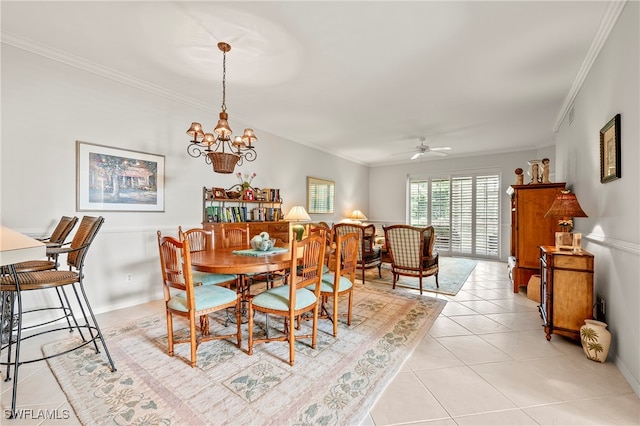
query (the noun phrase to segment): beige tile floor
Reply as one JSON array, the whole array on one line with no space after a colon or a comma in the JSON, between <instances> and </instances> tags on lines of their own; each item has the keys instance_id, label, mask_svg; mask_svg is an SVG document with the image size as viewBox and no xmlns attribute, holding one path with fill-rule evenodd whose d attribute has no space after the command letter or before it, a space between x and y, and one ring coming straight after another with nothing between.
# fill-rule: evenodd
<instances>
[{"instance_id":1,"label":"beige tile floor","mask_svg":"<svg viewBox=\"0 0 640 426\"><path fill-rule=\"evenodd\" d=\"M611 361L604 364L588 361L578 344L559 336L553 336L549 343L545 339L535 301L528 300L523 292L514 294L507 276L506 263L480 261L461 291L454 297L425 293L431 296L444 298L448 302L442 314L371 410L363 425L640 425L640 401ZM73 425L79 423L45 361L23 366L20 370L17 407L35 415L44 412L57 415L57 419L25 418L6 421L6 413L11 401L11 382L1 381L1 423L15 425ZM99 315L99 322L103 328L162 311L162 302L152 303ZM27 351L39 351L31 345Z\"/></svg>"},{"instance_id":2,"label":"beige tile floor","mask_svg":"<svg viewBox=\"0 0 640 426\"><path fill-rule=\"evenodd\" d=\"M580 344L554 334L550 342L546 341L536 303L526 297L526 289L514 295L505 263L480 261L460 292L454 297L429 294L447 300L447 305L428 333L373 407L364 425L640 425L640 400L611 361L601 365L585 358Z\"/></svg>"}]
</instances>

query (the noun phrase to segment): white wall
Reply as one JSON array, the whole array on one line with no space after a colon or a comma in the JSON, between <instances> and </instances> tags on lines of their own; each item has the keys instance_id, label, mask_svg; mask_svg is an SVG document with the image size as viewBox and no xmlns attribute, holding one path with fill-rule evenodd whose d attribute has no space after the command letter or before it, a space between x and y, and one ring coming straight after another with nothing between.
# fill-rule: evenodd
<instances>
[{"instance_id":1,"label":"white wall","mask_svg":"<svg viewBox=\"0 0 640 426\"><path fill-rule=\"evenodd\" d=\"M536 159L549 158L551 167L550 180L555 182L555 150L552 146L538 150L482 156L470 158L447 158L439 157L433 160L417 161L407 164L376 167L370 168L369 204L369 219L381 222L386 224L407 222L407 179L409 175L434 176L440 177L464 172L489 171L497 171L500 175L501 182L500 259L506 261L509 254L511 220L510 213L510 199L506 191L509 186L515 183L515 168L522 168L525 172L525 185L527 181L526 172L528 168L527 161ZM540 141L541 146L547 145L550 141Z\"/></svg>"},{"instance_id":2,"label":"white wall","mask_svg":"<svg viewBox=\"0 0 640 426\"><path fill-rule=\"evenodd\" d=\"M238 182L234 175L215 174L202 158L194 160L185 153L189 138L185 132L192 121L200 121L207 127L216 124L217 112L202 111L159 95L3 44L2 49L2 128L0 221L4 226L33 235L47 235L62 215L103 215L106 221L87 256L86 273L89 296L96 311L103 311L161 298L161 284L155 230L176 235L178 225L185 227L199 226L202 219L202 186L228 187ZM160 213L128 212L76 212L75 140L166 155L165 211ZM280 187L284 212L296 204L306 205L306 175L336 181L336 213L332 215L312 215L313 220L337 221L354 206L368 206L368 185L368 171L365 167L255 129L259 139L257 145L258 159L235 170L258 174L253 183L259 187ZM245 125L231 120L231 127L237 131ZM129 273L135 274L133 285L124 280Z\"/></svg>"},{"instance_id":3,"label":"white wall","mask_svg":"<svg viewBox=\"0 0 640 426\"><path fill-rule=\"evenodd\" d=\"M639 101L640 95L640 64L639 2L628 2L585 80L574 102L574 119L571 124L566 117L557 135L557 175L571 183L582 207L589 217L575 219L575 231L583 233L583 247L595 255L595 294L606 301L606 321L612 334L612 346L610 355L639 396L640 394L640 176L638 165L640 161ZM605 184L600 183L599 130L617 113L621 113L621 178Z\"/></svg>"}]
</instances>

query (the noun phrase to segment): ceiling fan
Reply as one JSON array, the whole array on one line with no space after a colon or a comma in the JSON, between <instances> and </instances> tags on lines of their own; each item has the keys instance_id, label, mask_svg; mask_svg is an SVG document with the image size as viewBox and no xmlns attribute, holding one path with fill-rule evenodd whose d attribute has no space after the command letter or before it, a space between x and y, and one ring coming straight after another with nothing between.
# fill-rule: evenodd
<instances>
[{"instance_id":1,"label":"ceiling fan","mask_svg":"<svg viewBox=\"0 0 640 426\"><path fill-rule=\"evenodd\" d=\"M444 151L448 151L452 148L447 146L445 147L436 147L432 148L424 144L426 139L423 137L419 138L421 144L415 147L416 151L411 158L412 161L423 156L430 153L437 155L444 156L448 155Z\"/></svg>"}]
</instances>

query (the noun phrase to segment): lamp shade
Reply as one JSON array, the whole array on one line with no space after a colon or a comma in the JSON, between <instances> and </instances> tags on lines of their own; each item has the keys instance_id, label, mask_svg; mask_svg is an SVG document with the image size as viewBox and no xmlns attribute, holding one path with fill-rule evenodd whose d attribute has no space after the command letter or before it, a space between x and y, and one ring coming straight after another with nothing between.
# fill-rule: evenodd
<instances>
[{"instance_id":1,"label":"lamp shade","mask_svg":"<svg viewBox=\"0 0 640 426\"><path fill-rule=\"evenodd\" d=\"M311 221L311 218L303 206L294 206L284 215L284 220L300 222L301 221Z\"/></svg>"},{"instance_id":2,"label":"lamp shade","mask_svg":"<svg viewBox=\"0 0 640 426\"><path fill-rule=\"evenodd\" d=\"M554 218L588 217L586 213L582 209L577 199L576 195L572 193L568 190L564 190L557 196L552 205L545 215L545 217Z\"/></svg>"},{"instance_id":3,"label":"lamp shade","mask_svg":"<svg viewBox=\"0 0 640 426\"><path fill-rule=\"evenodd\" d=\"M350 218L350 219L357 220L367 220L367 217L359 210L355 210L351 213Z\"/></svg>"}]
</instances>

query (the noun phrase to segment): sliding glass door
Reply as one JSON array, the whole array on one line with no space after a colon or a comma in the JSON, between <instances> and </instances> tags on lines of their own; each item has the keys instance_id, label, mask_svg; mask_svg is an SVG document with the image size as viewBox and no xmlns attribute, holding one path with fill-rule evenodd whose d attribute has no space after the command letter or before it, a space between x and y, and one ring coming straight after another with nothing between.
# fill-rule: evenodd
<instances>
[{"instance_id":1,"label":"sliding glass door","mask_svg":"<svg viewBox=\"0 0 640 426\"><path fill-rule=\"evenodd\" d=\"M482 174L468 174L443 178L425 178L411 177L409 184L409 224L416 226L434 225L436 237L436 247L441 253L483 257L499 257L499 193L499 173L484 173Z\"/></svg>"}]
</instances>

